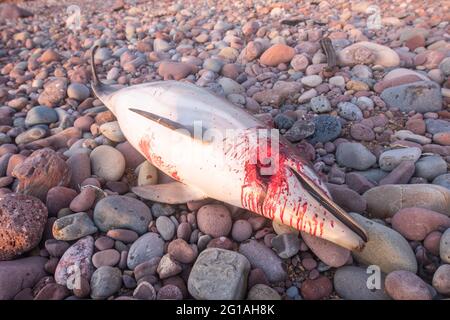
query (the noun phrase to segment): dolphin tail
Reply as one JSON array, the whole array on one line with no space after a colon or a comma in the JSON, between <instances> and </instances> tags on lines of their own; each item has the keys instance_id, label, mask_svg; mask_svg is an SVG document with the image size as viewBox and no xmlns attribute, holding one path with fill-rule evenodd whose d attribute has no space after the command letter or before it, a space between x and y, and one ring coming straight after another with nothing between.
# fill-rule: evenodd
<instances>
[{"instance_id":1,"label":"dolphin tail","mask_svg":"<svg viewBox=\"0 0 450 320\"><path fill-rule=\"evenodd\" d=\"M95 53L100 46L96 45L91 49L91 53L90 60L92 77L91 86L93 91L96 97L115 115L115 111L112 103L111 102L111 98L114 93L120 89L120 87L116 85L108 85L100 81L95 66L95 61L94 59Z\"/></svg>"}]
</instances>

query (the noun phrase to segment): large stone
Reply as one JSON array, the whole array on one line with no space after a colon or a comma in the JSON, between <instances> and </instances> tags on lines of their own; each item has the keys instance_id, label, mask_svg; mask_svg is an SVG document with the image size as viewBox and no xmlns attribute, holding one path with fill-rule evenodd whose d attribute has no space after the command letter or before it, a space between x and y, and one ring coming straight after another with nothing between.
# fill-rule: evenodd
<instances>
[{"instance_id":1,"label":"large stone","mask_svg":"<svg viewBox=\"0 0 450 320\"><path fill-rule=\"evenodd\" d=\"M411 161L416 162L419 158L421 154L421 149L416 147L409 148L405 148L397 149L386 151L381 154L379 158L379 164L381 169L387 171L392 171L396 167L403 161Z\"/></svg>"},{"instance_id":2,"label":"large stone","mask_svg":"<svg viewBox=\"0 0 450 320\"><path fill-rule=\"evenodd\" d=\"M366 41L362 41L349 46L338 52L338 60L340 64L346 66L350 66L360 64L370 64L381 65L385 67L397 67L400 63L400 59L398 54L393 50L386 46L381 45L376 43Z\"/></svg>"},{"instance_id":3,"label":"large stone","mask_svg":"<svg viewBox=\"0 0 450 320\"><path fill-rule=\"evenodd\" d=\"M111 296L117 292L121 288L122 282L122 275L120 269L109 266L102 266L95 271L92 276L90 284L91 286L91 297L96 300L105 299Z\"/></svg>"},{"instance_id":4,"label":"large stone","mask_svg":"<svg viewBox=\"0 0 450 320\"><path fill-rule=\"evenodd\" d=\"M9 300L22 290L28 288L33 288L38 281L46 275L44 268L45 263L49 260L42 257L35 256L9 261L0 261L0 300Z\"/></svg>"},{"instance_id":5,"label":"large stone","mask_svg":"<svg viewBox=\"0 0 450 320\"><path fill-rule=\"evenodd\" d=\"M305 232L301 232L302 239L304 240L306 244L317 257L327 265L331 267L338 267L342 266L349 260L350 256L350 250L346 249L335 244L327 240L316 237L309 234Z\"/></svg>"},{"instance_id":6,"label":"large stone","mask_svg":"<svg viewBox=\"0 0 450 320\"><path fill-rule=\"evenodd\" d=\"M385 285L386 290L389 295L395 300L431 300L432 296L430 291L426 283L418 276L414 273L402 270L398 270L390 273L386 276Z\"/></svg>"},{"instance_id":7,"label":"large stone","mask_svg":"<svg viewBox=\"0 0 450 320\"><path fill-rule=\"evenodd\" d=\"M443 228L450 228L450 219L448 216L429 210L421 208L403 208L394 215L391 221L392 227L406 238L406 239L420 241L424 240L427 235L433 231Z\"/></svg>"},{"instance_id":8,"label":"large stone","mask_svg":"<svg viewBox=\"0 0 450 320\"><path fill-rule=\"evenodd\" d=\"M382 218L391 217L402 208L413 207L419 207L435 211L450 216L450 190L437 185L425 184L412 184L410 185L385 185L376 187L366 191L363 195L367 202L367 210L370 215L377 218Z\"/></svg>"},{"instance_id":9,"label":"large stone","mask_svg":"<svg viewBox=\"0 0 450 320\"><path fill-rule=\"evenodd\" d=\"M106 232L112 229L129 229L141 234L145 233L152 218L150 210L143 202L133 198L125 196L114 195L114 196L105 197L96 204L94 211L94 222L101 231Z\"/></svg>"},{"instance_id":10,"label":"large stone","mask_svg":"<svg viewBox=\"0 0 450 320\"><path fill-rule=\"evenodd\" d=\"M0 196L0 260L9 260L22 254L36 247L41 239L47 219L47 209L43 203L38 199L31 196L11 193Z\"/></svg>"},{"instance_id":11,"label":"large stone","mask_svg":"<svg viewBox=\"0 0 450 320\"><path fill-rule=\"evenodd\" d=\"M295 54L295 50L287 45L281 44L275 44L264 52L261 56L260 61L263 64L269 66L276 66L282 63L287 63L291 61Z\"/></svg>"},{"instance_id":12,"label":"large stone","mask_svg":"<svg viewBox=\"0 0 450 320\"><path fill-rule=\"evenodd\" d=\"M121 152L110 146L105 145L101 145L94 149L90 154L92 173L96 175L109 181L116 181L120 179L124 173L126 164L125 159Z\"/></svg>"},{"instance_id":13,"label":"large stone","mask_svg":"<svg viewBox=\"0 0 450 320\"><path fill-rule=\"evenodd\" d=\"M53 235L55 239L60 240L69 241L79 239L86 236L97 232L97 229L92 221L86 212L78 212L80 213L71 214L60 218L55 221L52 229Z\"/></svg>"},{"instance_id":14,"label":"large stone","mask_svg":"<svg viewBox=\"0 0 450 320\"><path fill-rule=\"evenodd\" d=\"M75 288L79 285L81 276L86 279L90 279L94 268L91 260L94 249L94 240L91 235L79 240L65 251L58 264L54 276L55 280L58 284L66 286L70 289Z\"/></svg>"},{"instance_id":15,"label":"large stone","mask_svg":"<svg viewBox=\"0 0 450 320\"><path fill-rule=\"evenodd\" d=\"M343 142L338 145L336 153L336 159L339 164L346 167L355 169L360 170L365 170L369 168L376 163L376 157L363 145L359 143Z\"/></svg>"},{"instance_id":16,"label":"large stone","mask_svg":"<svg viewBox=\"0 0 450 320\"><path fill-rule=\"evenodd\" d=\"M406 270L414 273L417 272L417 263L415 255L409 244L399 233L394 230L376 222L368 219L356 213L350 213L353 218L364 228L368 236L368 240L363 250L359 252L354 250L353 254L358 262L367 265L376 265L380 267L381 271L388 273L397 270Z\"/></svg>"},{"instance_id":17,"label":"large stone","mask_svg":"<svg viewBox=\"0 0 450 320\"><path fill-rule=\"evenodd\" d=\"M45 201L47 193L52 187L59 186L65 186L69 183L71 174L70 170L65 161L54 151L48 148L45 148L34 152L19 165L14 168L12 175L19 180L16 190L16 192L31 195Z\"/></svg>"},{"instance_id":18,"label":"large stone","mask_svg":"<svg viewBox=\"0 0 450 320\"><path fill-rule=\"evenodd\" d=\"M128 268L132 270L138 265L143 262L148 261L156 257L162 257L164 252L164 242L162 238L156 233L149 232L145 234L136 240L131 246L128 254L127 263Z\"/></svg>"},{"instance_id":19,"label":"large stone","mask_svg":"<svg viewBox=\"0 0 450 320\"><path fill-rule=\"evenodd\" d=\"M401 111L406 112L414 111L422 113L440 111L442 108L442 98L440 86L437 83L429 81L421 81L412 83L405 84L385 89L380 96L388 106L399 108Z\"/></svg>"},{"instance_id":20,"label":"large stone","mask_svg":"<svg viewBox=\"0 0 450 320\"><path fill-rule=\"evenodd\" d=\"M333 280L335 290L341 298L349 300L389 300L390 298L385 291L384 285L385 279L385 274L381 273L379 279L374 278L375 274L369 269L353 266L345 266L340 268L335 272ZM379 288L375 288L378 280ZM374 286L374 289L369 289L370 286Z\"/></svg>"},{"instance_id":21,"label":"large stone","mask_svg":"<svg viewBox=\"0 0 450 320\"><path fill-rule=\"evenodd\" d=\"M239 252L245 256L249 260L251 264L254 268L258 268L263 270L269 281L274 282L284 281L287 276L285 268L281 259L269 248L263 244L255 240L248 240L240 245Z\"/></svg>"},{"instance_id":22,"label":"large stone","mask_svg":"<svg viewBox=\"0 0 450 320\"><path fill-rule=\"evenodd\" d=\"M202 300L235 300L244 298L247 286L247 279L250 268L250 264L246 257L236 252L217 248L211 248L205 250L200 254L193 267L190 273L188 281L188 288L189 292L195 299Z\"/></svg>"}]
</instances>

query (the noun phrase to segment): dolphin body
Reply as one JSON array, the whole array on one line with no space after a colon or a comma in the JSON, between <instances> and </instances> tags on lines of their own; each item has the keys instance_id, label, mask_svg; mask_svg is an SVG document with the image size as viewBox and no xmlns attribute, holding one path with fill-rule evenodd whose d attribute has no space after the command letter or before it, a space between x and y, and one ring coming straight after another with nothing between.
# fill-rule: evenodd
<instances>
[{"instance_id":1,"label":"dolphin body","mask_svg":"<svg viewBox=\"0 0 450 320\"><path fill-rule=\"evenodd\" d=\"M136 187L132 189L135 194L149 200L173 204L209 198L213 198L248 210L278 222L327 240L350 250L362 250L367 240L366 232L357 222L333 201L327 188L293 146L285 138L261 133L275 131L242 109L202 88L186 82L171 81L160 81L125 87L102 84L97 75L93 58L96 48L90 53L93 78L91 85L95 94L116 117L125 137L147 160L176 181L171 183Z\"/></svg>"}]
</instances>

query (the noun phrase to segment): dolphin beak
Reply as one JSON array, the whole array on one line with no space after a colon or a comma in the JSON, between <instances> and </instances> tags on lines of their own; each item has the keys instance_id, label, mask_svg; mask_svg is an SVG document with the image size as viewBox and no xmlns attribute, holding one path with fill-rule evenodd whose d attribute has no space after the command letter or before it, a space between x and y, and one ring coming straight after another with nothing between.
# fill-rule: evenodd
<instances>
[{"instance_id":1,"label":"dolphin beak","mask_svg":"<svg viewBox=\"0 0 450 320\"><path fill-rule=\"evenodd\" d=\"M353 251L359 251L363 249L368 238L365 230L347 213L334 202L325 186L320 181L309 167L303 165L297 161L291 161L287 160L286 177L289 192L286 194L285 203L289 204L284 208L284 212L274 219L282 223L290 225L297 229L330 241L338 245Z\"/></svg>"}]
</instances>

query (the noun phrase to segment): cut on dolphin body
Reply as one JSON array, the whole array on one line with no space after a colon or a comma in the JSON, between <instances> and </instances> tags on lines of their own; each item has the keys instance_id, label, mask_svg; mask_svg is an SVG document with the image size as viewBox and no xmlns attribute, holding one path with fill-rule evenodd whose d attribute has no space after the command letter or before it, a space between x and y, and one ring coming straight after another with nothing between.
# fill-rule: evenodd
<instances>
[{"instance_id":1,"label":"cut on dolphin body","mask_svg":"<svg viewBox=\"0 0 450 320\"><path fill-rule=\"evenodd\" d=\"M294 228L325 239L351 250L362 250L367 239L364 229L336 204L332 200L327 188L293 146L272 129L242 109L200 87L186 82L170 81L160 81L120 88L103 84L99 81L92 61L94 79L92 86L95 94L116 117L127 140L149 161L159 169L177 181L168 185L152 185L132 188L138 196L154 201L172 203L184 203L190 200L213 198L243 208Z\"/></svg>"}]
</instances>

